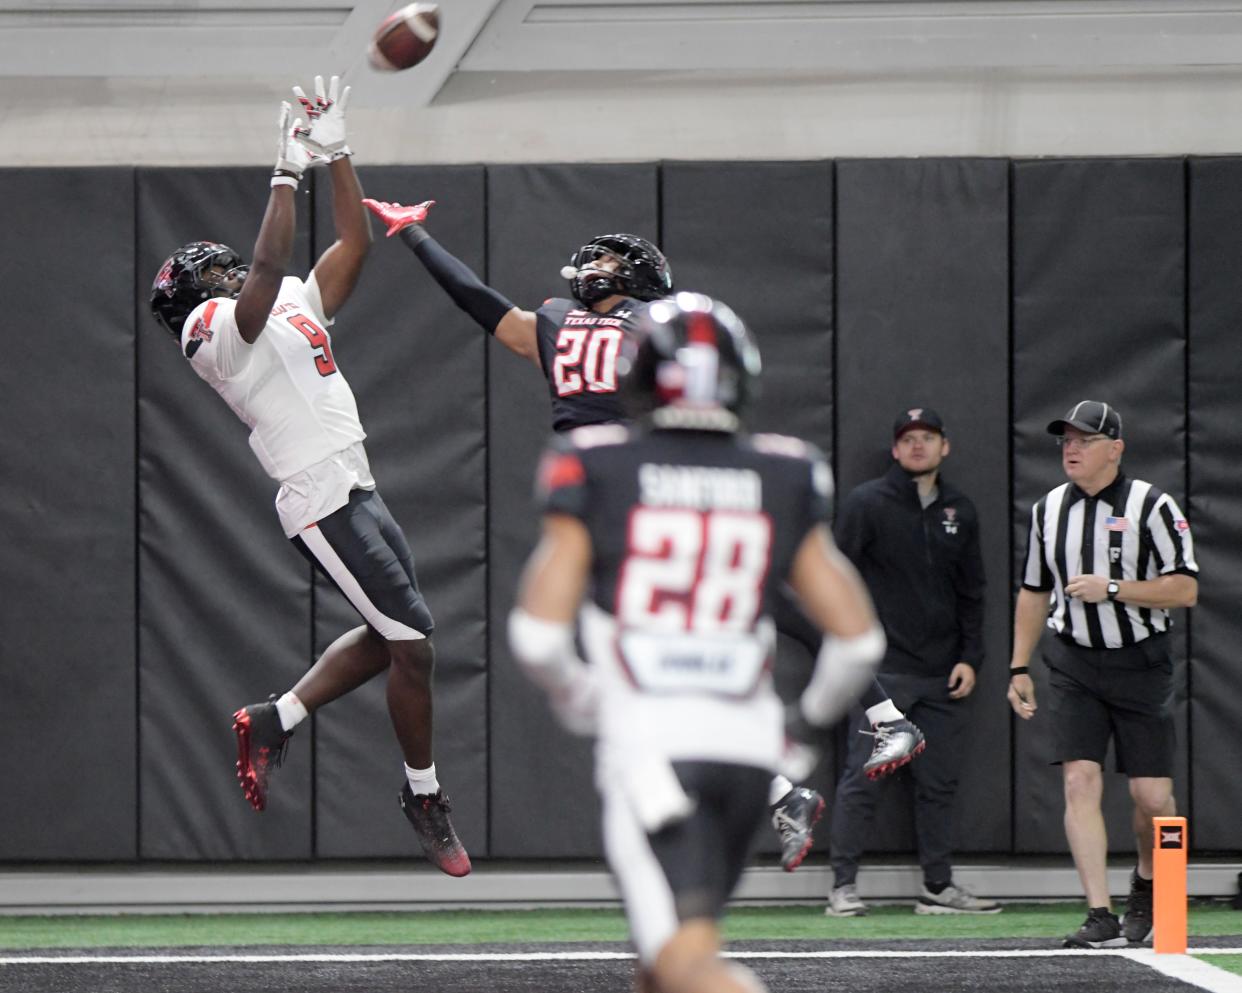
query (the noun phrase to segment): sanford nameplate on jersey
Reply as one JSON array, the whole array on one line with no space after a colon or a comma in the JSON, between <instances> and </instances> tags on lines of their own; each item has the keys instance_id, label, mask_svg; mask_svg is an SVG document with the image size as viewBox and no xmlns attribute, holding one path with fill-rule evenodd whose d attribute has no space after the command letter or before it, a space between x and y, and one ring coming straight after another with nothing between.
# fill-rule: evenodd
<instances>
[{"instance_id":1,"label":"sanford nameplate on jersey","mask_svg":"<svg viewBox=\"0 0 1242 993\"><path fill-rule=\"evenodd\" d=\"M706 693L741 698L752 693L763 673L768 653L763 640L756 636L719 636L658 634L631 630L622 632L619 641L622 656L634 680L644 691L656 693Z\"/></svg>"},{"instance_id":2,"label":"sanford nameplate on jersey","mask_svg":"<svg viewBox=\"0 0 1242 993\"><path fill-rule=\"evenodd\" d=\"M762 505L762 484L760 475L752 469L741 469L652 464L647 462L639 468L640 500L645 506L678 507L706 510L759 511Z\"/></svg>"}]
</instances>

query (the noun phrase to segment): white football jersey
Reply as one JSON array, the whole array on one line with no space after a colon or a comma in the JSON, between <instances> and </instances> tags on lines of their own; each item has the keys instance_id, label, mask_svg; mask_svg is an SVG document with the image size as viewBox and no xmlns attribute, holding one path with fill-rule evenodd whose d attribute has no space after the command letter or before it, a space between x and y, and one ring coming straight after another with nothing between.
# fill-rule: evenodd
<instances>
[{"instance_id":1,"label":"white football jersey","mask_svg":"<svg viewBox=\"0 0 1242 993\"><path fill-rule=\"evenodd\" d=\"M588 601L579 615L582 644L599 681L600 699L598 750L601 774L608 775L640 753L653 753L668 759L725 762L778 770L784 753L784 717L767 662L774 651L775 633L770 621L762 622L754 634L734 634L728 638L653 638L643 643L641 632L622 631L614 617ZM709 659L710 665L677 666L680 657L693 662Z\"/></svg>"},{"instance_id":2,"label":"white football jersey","mask_svg":"<svg viewBox=\"0 0 1242 993\"><path fill-rule=\"evenodd\" d=\"M252 345L240 337L235 316L236 300L216 297L201 304L186 319L181 336L182 348L198 375L210 384L251 430L249 444L266 472L275 480L284 480L365 438L351 388L336 365L317 283L313 275L305 282L295 277L285 277L264 330Z\"/></svg>"}]
</instances>

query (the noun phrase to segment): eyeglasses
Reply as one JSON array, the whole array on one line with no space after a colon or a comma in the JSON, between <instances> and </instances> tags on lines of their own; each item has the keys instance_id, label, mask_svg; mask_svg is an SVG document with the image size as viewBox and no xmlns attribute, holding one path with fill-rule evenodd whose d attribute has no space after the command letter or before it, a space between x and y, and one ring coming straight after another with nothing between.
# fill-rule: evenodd
<instances>
[{"instance_id":1,"label":"eyeglasses","mask_svg":"<svg viewBox=\"0 0 1242 993\"><path fill-rule=\"evenodd\" d=\"M1096 435L1085 436L1080 438L1066 435L1060 435L1056 437L1056 444L1060 447L1072 450L1081 450L1085 449L1097 441L1104 440L1108 440L1108 436L1103 434L1094 434Z\"/></svg>"}]
</instances>

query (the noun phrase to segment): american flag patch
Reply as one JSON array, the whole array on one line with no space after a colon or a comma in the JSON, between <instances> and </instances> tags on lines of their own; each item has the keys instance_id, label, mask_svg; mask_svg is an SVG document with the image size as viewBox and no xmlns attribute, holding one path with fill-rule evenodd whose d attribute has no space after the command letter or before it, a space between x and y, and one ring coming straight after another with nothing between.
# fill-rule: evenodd
<instances>
[{"instance_id":1,"label":"american flag patch","mask_svg":"<svg viewBox=\"0 0 1242 993\"><path fill-rule=\"evenodd\" d=\"M1183 519L1179 519L1175 521L1175 527L1180 531L1187 531L1189 528L1189 524L1187 520Z\"/></svg>"},{"instance_id":2,"label":"american flag patch","mask_svg":"<svg viewBox=\"0 0 1242 993\"><path fill-rule=\"evenodd\" d=\"M1104 525L1106 530L1113 531L1123 532L1127 530L1129 525L1128 519L1124 517L1107 516Z\"/></svg>"}]
</instances>

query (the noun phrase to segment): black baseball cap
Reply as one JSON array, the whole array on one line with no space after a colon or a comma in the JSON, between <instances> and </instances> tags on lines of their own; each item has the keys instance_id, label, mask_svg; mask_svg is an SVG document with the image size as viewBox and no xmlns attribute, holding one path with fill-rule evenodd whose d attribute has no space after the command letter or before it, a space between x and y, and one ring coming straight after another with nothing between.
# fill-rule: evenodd
<instances>
[{"instance_id":1,"label":"black baseball cap","mask_svg":"<svg viewBox=\"0 0 1242 993\"><path fill-rule=\"evenodd\" d=\"M1063 435L1067 426L1075 428L1088 434L1102 434L1113 440L1121 439L1122 433L1122 419L1116 408L1106 402L1086 400L1075 404L1062 418L1050 422L1047 427L1048 434Z\"/></svg>"},{"instance_id":2,"label":"black baseball cap","mask_svg":"<svg viewBox=\"0 0 1242 993\"><path fill-rule=\"evenodd\" d=\"M906 410L899 414L894 423L893 430L894 441L898 439L908 430L916 428L922 428L944 434L943 422L939 414L930 408L922 407L915 407Z\"/></svg>"}]
</instances>

